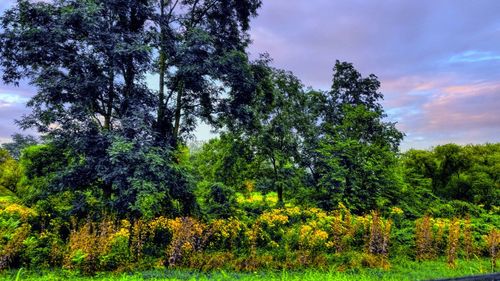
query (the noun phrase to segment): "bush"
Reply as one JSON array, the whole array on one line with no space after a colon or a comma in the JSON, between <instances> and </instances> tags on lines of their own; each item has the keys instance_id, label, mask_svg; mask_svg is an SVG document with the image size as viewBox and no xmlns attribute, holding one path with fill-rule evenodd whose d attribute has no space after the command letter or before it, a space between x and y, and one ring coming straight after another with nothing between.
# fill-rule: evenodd
<instances>
[{"instance_id":1,"label":"bush","mask_svg":"<svg viewBox=\"0 0 500 281\"><path fill-rule=\"evenodd\" d=\"M205 212L210 218L223 218L227 219L235 214L236 206L236 198L235 193L233 189L228 187L221 183L214 183L209 187L209 191L205 198L204 202L204 206Z\"/></svg>"}]
</instances>

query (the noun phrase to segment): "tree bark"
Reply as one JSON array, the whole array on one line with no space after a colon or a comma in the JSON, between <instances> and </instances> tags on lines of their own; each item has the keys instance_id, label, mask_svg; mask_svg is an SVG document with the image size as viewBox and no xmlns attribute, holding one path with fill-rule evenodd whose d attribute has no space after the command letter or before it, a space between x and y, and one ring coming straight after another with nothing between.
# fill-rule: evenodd
<instances>
[{"instance_id":1,"label":"tree bark","mask_svg":"<svg viewBox=\"0 0 500 281\"><path fill-rule=\"evenodd\" d=\"M177 93L176 105L175 112L175 119L173 137L174 147L177 147L179 135L180 127L181 112L182 106L182 98L184 90L184 84L181 80L180 84L179 89Z\"/></svg>"},{"instance_id":2,"label":"tree bark","mask_svg":"<svg viewBox=\"0 0 500 281\"><path fill-rule=\"evenodd\" d=\"M165 79L166 61L166 57L164 47L165 40L164 37L164 29L163 25L164 15L164 0L160 0L160 45L159 68L159 91L157 120L158 132L161 138L166 138L165 113L165 96L164 89Z\"/></svg>"},{"instance_id":3,"label":"tree bark","mask_svg":"<svg viewBox=\"0 0 500 281\"><path fill-rule=\"evenodd\" d=\"M107 131L111 130L111 119L113 106L114 96L114 74L113 65L111 64L110 76L109 79L109 91L108 95L109 95L106 106L106 111L104 115L104 122L103 129Z\"/></svg>"}]
</instances>

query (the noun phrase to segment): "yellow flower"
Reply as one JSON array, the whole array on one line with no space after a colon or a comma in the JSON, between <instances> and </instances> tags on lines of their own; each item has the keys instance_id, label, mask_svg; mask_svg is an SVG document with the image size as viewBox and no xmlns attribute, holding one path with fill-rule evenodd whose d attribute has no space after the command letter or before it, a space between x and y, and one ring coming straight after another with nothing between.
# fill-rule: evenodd
<instances>
[{"instance_id":1,"label":"yellow flower","mask_svg":"<svg viewBox=\"0 0 500 281\"><path fill-rule=\"evenodd\" d=\"M291 217L297 216L301 214L301 211L299 207L290 207L285 209L286 214Z\"/></svg>"},{"instance_id":2,"label":"yellow flower","mask_svg":"<svg viewBox=\"0 0 500 281\"><path fill-rule=\"evenodd\" d=\"M275 248L279 248L279 244L277 242L273 241L272 241L269 243L270 247Z\"/></svg>"},{"instance_id":3,"label":"yellow flower","mask_svg":"<svg viewBox=\"0 0 500 281\"><path fill-rule=\"evenodd\" d=\"M289 220L288 216L281 214L281 210L277 209L275 209L270 212L264 212L259 218L259 220L265 223L270 227L273 227L277 225L282 225L287 224Z\"/></svg>"},{"instance_id":4,"label":"yellow flower","mask_svg":"<svg viewBox=\"0 0 500 281\"><path fill-rule=\"evenodd\" d=\"M118 231L114 234L112 238L115 239L113 238L123 237L128 239L130 235L129 230L128 228L123 228L123 227L118 230L120 231Z\"/></svg>"},{"instance_id":5,"label":"yellow flower","mask_svg":"<svg viewBox=\"0 0 500 281\"><path fill-rule=\"evenodd\" d=\"M184 252L187 252L193 249L192 245L190 244L192 243L186 242L184 243L183 244L181 248Z\"/></svg>"},{"instance_id":6,"label":"yellow flower","mask_svg":"<svg viewBox=\"0 0 500 281\"><path fill-rule=\"evenodd\" d=\"M21 219L25 220L31 217L33 217L37 215L37 213L33 210L29 208L13 203L7 206L1 213L5 213L9 215L18 215Z\"/></svg>"},{"instance_id":7,"label":"yellow flower","mask_svg":"<svg viewBox=\"0 0 500 281\"><path fill-rule=\"evenodd\" d=\"M245 190L250 193L254 191L255 187L255 182L252 180L246 180L243 182L244 188Z\"/></svg>"},{"instance_id":8,"label":"yellow flower","mask_svg":"<svg viewBox=\"0 0 500 281\"><path fill-rule=\"evenodd\" d=\"M391 210L391 214L394 215L400 216L403 215L404 211L403 213L403 210L398 207L392 207Z\"/></svg>"}]
</instances>

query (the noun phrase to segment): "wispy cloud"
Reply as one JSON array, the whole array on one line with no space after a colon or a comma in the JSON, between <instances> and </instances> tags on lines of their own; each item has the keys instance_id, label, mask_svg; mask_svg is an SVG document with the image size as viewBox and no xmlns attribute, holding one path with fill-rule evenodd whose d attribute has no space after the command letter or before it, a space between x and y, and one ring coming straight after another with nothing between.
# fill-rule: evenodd
<instances>
[{"instance_id":1,"label":"wispy cloud","mask_svg":"<svg viewBox=\"0 0 500 281\"><path fill-rule=\"evenodd\" d=\"M9 107L15 104L19 104L24 105L29 99L25 97L15 94L8 93L4 93L0 92L0 108L3 107Z\"/></svg>"},{"instance_id":2,"label":"wispy cloud","mask_svg":"<svg viewBox=\"0 0 500 281\"><path fill-rule=\"evenodd\" d=\"M453 63L460 63L464 62L469 63L479 62L490 61L500 61L500 54L496 54L492 52L479 51L473 50L469 50L457 55L453 55L453 56L449 58L448 62Z\"/></svg>"}]
</instances>

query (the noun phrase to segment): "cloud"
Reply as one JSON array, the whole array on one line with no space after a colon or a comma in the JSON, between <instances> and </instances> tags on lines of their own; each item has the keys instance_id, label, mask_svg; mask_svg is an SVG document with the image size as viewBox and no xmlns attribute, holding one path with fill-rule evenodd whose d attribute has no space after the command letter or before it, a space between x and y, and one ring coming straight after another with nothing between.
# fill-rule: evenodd
<instances>
[{"instance_id":1,"label":"cloud","mask_svg":"<svg viewBox=\"0 0 500 281\"><path fill-rule=\"evenodd\" d=\"M470 83L466 84L455 84L456 80L449 81L437 79L432 83L431 92L425 87L419 95L418 84L406 94L399 98L393 98L391 104L397 106L388 111L390 116L395 115L395 120L399 122L398 127L408 133L402 149L414 147L425 148L439 144L453 142L464 144L472 143L495 142L500 142L500 115L497 110L500 106L500 81Z\"/></svg>"},{"instance_id":2,"label":"cloud","mask_svg":"<svg viewBox=\"0 0 500 281\"><path fill-rule=\"evenodd\" d=\"M20 87L14 87L0 84L0 143L4 143L10 141L10 136L15 133L21 131L15 122L15 120L21 119L23 115L26 115L30 113L30 109L26 107L26 103L28 102L30 97L34 94L35 90L34 88L23 83L21 83ZM35 130L28 130L22 133L36 135Z\"/></svg>"},{"instance_id":3,"label":"cloud","mask_svg":"<svg viewBox=\"0 0 500 281\"><path fill-rule=\"evenodd\" d=\"M500 60L500 54L496 54L492 52L479 51L473 50L469 50L471 51L466 51L458 55L455 55L449 58L448 62L452 63L463 62L474 62L493 61Z\"/></svg>"},{"instance_id":4,"label":"cloud","mask_svg":"<svg viewBox=\"0 0 500 281\"><path fill-rule=\"evenodd\" d=\"M445 88L428 103L423 106L424 112L428 119L428 123L417 130L424 131L431 131L452 132L459 128L464 131L470 131L494 129L500 132L500 114L498 114L498 108L500 108L500 81L495 83L484 83L450 86ZM500 134L497 140L500 141Z\"/></svg>"},{"instance_id":5,"label":"cloud","mask_svg":"<svg viewBox=\"0 0 500 281\"><path fill-rule=\"evenodd\" d=\"M0 143L10 142L10 136L17 132L21 132L24 134L38 135L34 130L21 131L15 122L15 119L20 119L24 115L29 113L24 104L20 103L13 103L8 106L2 106L2 104L0 101Z\"/></svg>"},{"instance_id":6,"label":"cloud","mask_svg":"<svg viewBox=\"0 0 500 281\"><path fill-rule=\"evenodd\" d=\"M2 93L0 91L0 108L5 107L9 107L15 104L25 104L29 99L16 94Z\"/></svg>"}]
</instances>

